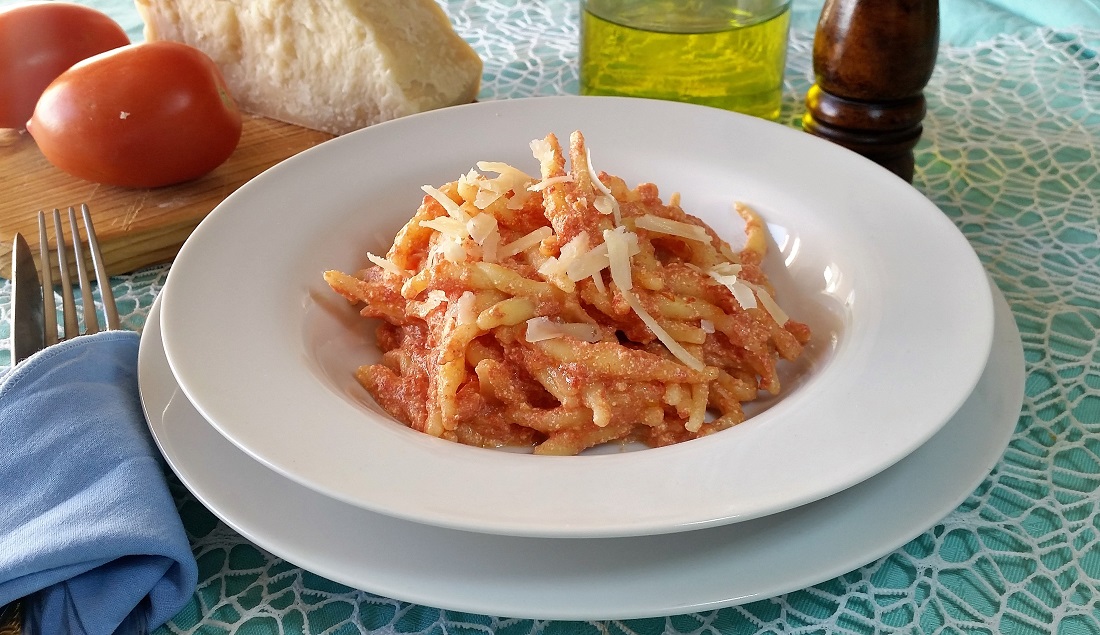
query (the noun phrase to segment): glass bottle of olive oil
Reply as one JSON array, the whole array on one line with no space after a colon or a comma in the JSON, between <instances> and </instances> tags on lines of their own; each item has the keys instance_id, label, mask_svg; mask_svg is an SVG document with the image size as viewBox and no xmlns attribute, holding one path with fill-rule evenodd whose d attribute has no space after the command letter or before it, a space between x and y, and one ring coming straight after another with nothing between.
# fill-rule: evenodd
<instances>
[{"instance_id":1,"label":"glass bottle of olive oil","mask_svg":"<svg viewBox=\"0 0 1100 635\"><path fill-rule=\"evenodd\" d=\"M779 117L790 20L790 0L582 0L580 39L580 94L633 96L691 102L740 112L773 120Z\"/></svg>"}]
</instances>

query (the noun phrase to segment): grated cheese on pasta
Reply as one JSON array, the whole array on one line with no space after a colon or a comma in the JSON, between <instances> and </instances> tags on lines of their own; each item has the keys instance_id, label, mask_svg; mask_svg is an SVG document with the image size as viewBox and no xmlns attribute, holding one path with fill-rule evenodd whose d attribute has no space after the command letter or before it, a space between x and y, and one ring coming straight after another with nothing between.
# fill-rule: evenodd
<instances>
[{"instance_id":1,"label":"grated cheese on pasta","mask_svg":"<svg viewBox=\"0 0 1100 635\"><path fill-rule=\"evenodd\" d=\"M591 180L599 193L593 205L599 212L605 215L613 215L615 225L621 224L621 219L619 203L614 197L610 189L600 181L591 161L591 152L586 150L586 159L587 163L586 167Z\"/></svg>"},{"instance_id":2,"label":"grated cheese on pasta","mask_svg":"<svg viewBox=\"0 0 1100 635\"><path fill-rule=\"evenodd\" d=\"M436 188L429 185L423 185L422 190L439 203L447 212L451 217L464 223L469 219L468 214L456 203L448 196Z\"/></svg>"},{"instance_id":3,"label":"grated cheese on pasta","mask_svg":"<svg viewBox=\"0 0 1100 635\"><path fill-rule=\"evenodd\" d=\"M573 176L570 174L548 178L527 187L528 191L535 192L541 191L552 185L559 183L566 183L573 182Z\"/></svg>"},{"instance_id":4,"label":"grated cheese on pasta","mask_svg":"<svg viewBox=\"0 0 1100 635\"><path fill-rule=\"evenodd\" d=\"M401 275L403 271L395 264L386 258L380 257L368 251L366 255L369 260L380 267L384 270L390 273Z\"/></svg>"},{"instance_id":5,"label":"grated cheese on pasta","mask_svg":"<svg viewBox=\"0 0 1100 635\"><path fill-rule=\"evenodd\" d=\"M592 343L600 341L600 329L595 325L584 323L569 323L555 322L546 317L535 317L526 321L526 341L535 342L564 337L572 337L579 340Z\"/></svg>"},{"instance_id":6,"label":"grated cheese on pasta","mask_svg":"<svg viewBox=\"0 0 1100 635\"><path fill-rule=\"evenodd\" d=\"M762 305L765 309L780 326L784 325L788 321L789 317L784 310L779 307L779 306L766 290L756 285L746 282L745 284L755 291Z\"/></svg>"},{"instance_id":7,"label":"grated cheese on pasta","mask_svg":"<svg viewBox=\"0 0 1100 635\"><path fill-rule=\"evenodd\" d=\"M498 177L488 180L491 188L502 196L510 191L514 194L509 200L507 205L508 209L521 209L529 198L531 193L527 189L527 185L537 180L533 177L509 164L501 162L488 162L482 161L477 163L477 167L484 172L496 172Z\"/></svg>"},{"instance_id":8,"label":"grated cheese on pasta","mask_svg":"<svg viewBox=\"0 0 1100 635\"><path fill-rule=\"evenodd\" d=\"M746 310L752 309L757 307L757 301L752 289L743 281L739 279L735 273L722 274L712 268L711 270L707 272L710 277L727 288L733 295L735 299L742 308Z\"/></svg>"},{"instance_id":9,"label":"grated cheese on pasta","mask_svg":"<svg viewBox=\"0 0 1100 635\"><path fill-rule=\"evenodd\" d=\"M646 214L635 219L635 226L639 228L707 243L711 242L711 237L703 227L650 214Z\"/></svg>"},{"instance_id":10,"label":"grated cheese on pasta","mask_svg":"<svg viewBox=\"0 0 1100 635\"><path fill-rule=\"evenodd\" d=\"M554 234L551 227L541 227L505 245L500 248L499 257L503 259L517 254L540 243Z\"/></svg>"},{"instance_id":11,"label":"grated cheese on pasta","mask_svg":"<svg viewBox=\"0 0 1100 635\"><path fill-rule=\"evenodd\" d=\"M701 371L705 366L702 362L688 351L667 332L645 309L633 290L629 250L631 241L628 235L632 237L636 246L637 236L621 227L611 230L605 230L604 235L612 278L630 307L673 355L690 368Z\"/></svg>"},{"instance_id":12,"label":"grated cheese on pasta","mask_svg":"<svg viewBox=\"0 0 1100 635\"><path fill-rule=\"evenodd\" d=\"M424 203L388 252L394 260L367 253L372 266L353 276L326 270L325 281L348 300L365 304L359 314L386 321L377 331L384 362L360 367L355 376L385 410L414 429L454 441L484 446L528 445L541 454L572 454L613 439L637 439L655 447L697 438L735 425L745 418L741 405L759 392L780 393L776 362L796 358L811 335L806 325L788 319L770 294L770 285L756 265L766 254L766 227L749 207L736 207L745 221L746 247L737 253L693 216L680 221L679 194L662 204L652 183L628 191L617 177L601 182L580 132L572 134L568 158L553 134L530 144L543 180L505 163L483 162L444 186L424 186ZM765 310L742 313L738 305Z\"/></svg>"},{"instance_id":13,"label":"grated cheese on pasta","mask_svg":"<svg viewBox=\"0 0 1100 635\"><path fill-rule=\"evenodd\" d=\"M457 325L476 325L477 314L475 310L476 295L470 291L465 291L459 298L455 306L455 320Z\"/></svg>"}]
</instances>

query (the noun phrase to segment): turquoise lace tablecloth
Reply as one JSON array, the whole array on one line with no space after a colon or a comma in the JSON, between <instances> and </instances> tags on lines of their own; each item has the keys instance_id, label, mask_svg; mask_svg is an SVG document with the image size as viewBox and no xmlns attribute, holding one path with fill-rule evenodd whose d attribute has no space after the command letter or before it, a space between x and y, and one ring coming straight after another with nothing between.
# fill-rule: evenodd
<instances>
[{"instance_id":1,"label":"turquoise lace tablecloth","mask_svg":"<svg viewBox=\"0 0 1100 635\"><path fill-rule=\"evenodd\" d=\"M889 631L932 633L1100 633L1100 248L1100 17L1096 1L944 0L943 43L936 71L926 93L929 104L924 136L917 149L915 186L942 209L968 238L1010 305L1022 334L1027 366L1026 398L1014 436L1001 461L969 498L946 518L892 554L832 580L784 596L705 613L615 622L547 622L455 613L381 597L327 581L259 549L220 522L177 483L173 488L200 567L200 585L190 604L157 633L635 633L867 633ZM444 3L460 30L486 59L482 100L576 92L577 9L573 1L457 0ZM796 1L782 122L798 127L804 94L811 82L812 32L821 4ZM170 267L144 270L112 281L127 327L139 331ZM7 367L10 284L0 286L0 367ZM98 2L139 38L141 24L131 5L120 0Z\"/></svg>"}]
</instances>

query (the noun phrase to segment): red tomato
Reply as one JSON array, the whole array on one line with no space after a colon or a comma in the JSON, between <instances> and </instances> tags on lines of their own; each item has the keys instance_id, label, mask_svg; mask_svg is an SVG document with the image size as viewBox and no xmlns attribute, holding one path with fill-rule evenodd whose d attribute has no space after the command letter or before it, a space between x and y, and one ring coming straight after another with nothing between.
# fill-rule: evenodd
<instances>
[{"instance_id":1,"label":"red tomato","mask_svg":"<svg viewBox=\"0 0 1100 635\"><path fill-rule=\"evenodd\" d=\"M108 16L89 7L61 2L40 2L0 9L0 128L23 128L31 116L38 98L51 81L75 63L92 56L131 43L125 31Z\"/></svg>"},{"instance_id":2,"label":"red tomato","mask_svg":"<svg viewBox=\"0 0 1100 635\"><path fill-rule=\"evenodd\" d=\"M206 54L181 42L159 41L126 46L82 61L62 74L43 92L27 128L46 158L55 166L82 179L126 187L158 187L201 177L225 161L235 149L241 136L241 114L227 88L220 70Z\"/></svg>"}]
</instances>

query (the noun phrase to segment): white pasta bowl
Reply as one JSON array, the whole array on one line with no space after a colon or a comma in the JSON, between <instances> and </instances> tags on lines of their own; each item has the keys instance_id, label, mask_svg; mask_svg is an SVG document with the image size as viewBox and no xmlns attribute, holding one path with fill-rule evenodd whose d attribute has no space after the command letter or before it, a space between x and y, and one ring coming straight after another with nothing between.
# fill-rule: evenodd
<instances>
[{"instance_id":1,"label":"white pasta bowl","mask_svg":"<svg viewBox=\"0 0 1100 635\"><path fill-rule=\"evenodd\" d=\"M221 434L265 466L327 496L383 514L444 527L499 534L556 537L603 537L670 533L752 519L803 505L855 485L896 463L936 433L966 400L985 367L993 335L993 303L983 268L963 236L938 208L903 181L867 160L815 137L769 122L701 106L620 98L558 97L481 103L404 118L337 138L271 168L226 199L194 232L175 261L163 294L161 323L168 363L187 397ZM388 416L352 377L357 366L380 360L371 324L322 281L325 269L356 270L366 265L365 252L383 253L422 200L421 185L450 182L481 161L503 161L537 174L527 143L552 132L564 139L574 130L583 130L596 168L623 177L628 185L653 181L665 197L679 191L684 210L701 218L735 246L742 238L742 222L730 209L735 200L751 204L767 222L773 241L765 268L787 313L811 326L815 337L798 363L782 365L783 395L753 403L747 422L708 437L664 448L604 447L577 457L548 457L463 446L413 431Z\"/></svg>"}]
</instances>

